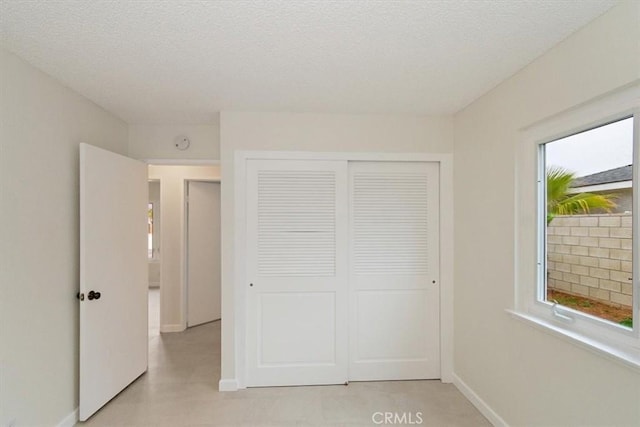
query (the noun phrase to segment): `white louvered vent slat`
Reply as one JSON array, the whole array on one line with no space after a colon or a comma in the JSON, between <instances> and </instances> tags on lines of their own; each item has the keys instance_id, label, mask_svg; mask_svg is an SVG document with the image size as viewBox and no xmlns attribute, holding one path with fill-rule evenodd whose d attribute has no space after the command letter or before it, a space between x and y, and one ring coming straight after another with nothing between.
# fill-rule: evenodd
<instances>
[{"instance_id":1,"label":"white louvered vent slat","mask_svg":"<svg viewBox=\"0 0 640 427\"><path fill-rule=\"evenodd\" d=\"M427 242L428 226L427 174L408 173L372 173L360 172L353 175L353 216L352 220L353 230L354 265L356 274L427 274L429 252Z\"/></svg>"},{"instance_id":2,"label":"white louvered vent slat","mask_svg":"<svg viewBox=\"0 0 640 427\"><path fill-rule=\"evenodd\" d=\"M262 276L335 276L336 230L335 218L336 182L335 172L330 171L274 171L258 171L258 273Z\"/></svg>"}]
</instances>

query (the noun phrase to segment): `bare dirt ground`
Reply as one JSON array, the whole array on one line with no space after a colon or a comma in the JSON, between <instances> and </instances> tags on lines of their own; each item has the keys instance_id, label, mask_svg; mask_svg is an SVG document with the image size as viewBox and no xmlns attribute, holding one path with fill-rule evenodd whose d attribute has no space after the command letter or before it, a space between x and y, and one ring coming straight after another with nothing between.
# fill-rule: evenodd
<instances>
[{"instance_id":1,"label":"bare dirt ground","mask_svg":"<svg viewBox=\"0 0 640 427\"><path fill-rule=\"evenodd\" d=\"M589 314L617 323L621 323L629 326L632 316L632 311L630 307L615 307L587 298L568 294L553 290L547 290L547 301L556 301L560 304L573 309Z\"/></svg>"}]
</instances>

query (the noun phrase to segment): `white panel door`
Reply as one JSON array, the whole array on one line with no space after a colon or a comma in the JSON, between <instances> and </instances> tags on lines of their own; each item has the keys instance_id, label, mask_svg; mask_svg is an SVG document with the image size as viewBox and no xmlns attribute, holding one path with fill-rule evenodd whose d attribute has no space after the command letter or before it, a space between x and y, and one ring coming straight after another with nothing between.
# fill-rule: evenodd
<instances>
[{"instance_id":1,"label":"white panel door","mask_svg":"<svg viewBox=\"0 0 640 427\"><path fill-rule=\"evenodd\" d=\"M440 378L439 323L439 198L438 189L439 167L437 163L399 162L354 162L349 164L350 198L350 350L349 379L354 381L377 380L425 379Z\"/></svg>"},{"instance_id":2,"label":"white panel door","mask_svg":"<svg viewBox=\"0 0 640 427\"><path fill-rule=\"evenodd\" d=\"M147 166L135 160L85 144L80 144L80 344L79 356L80 374L79 399L79 417L83 422L147 369L148 329L147 210L148 197Z\"/></svg>"},{"instance_id":3,"label":"white panel door","mask_svg":"<svg viewBox=\"0 0 640 427\"><path fill-rule=\"evenodd\" d=\"M220 234L220 183L190 181L188 185L187 224L187 294L187 323L189 327L219 319L221 315Z\"/></svg>"},{"instance_id":4,"label":"white panel door","mask_svg":"<svg viewBox=\"0 0 640 427\"><path fill-rule=\"evenodd\" d=\"M248 160L247 165L247 287L248 294L247 361L247 386L301 385L306 384L337 384L347 382L347 312L348 308L347 223L348 200L346 162L282 160Z\"/></svg>"}]
</instances>

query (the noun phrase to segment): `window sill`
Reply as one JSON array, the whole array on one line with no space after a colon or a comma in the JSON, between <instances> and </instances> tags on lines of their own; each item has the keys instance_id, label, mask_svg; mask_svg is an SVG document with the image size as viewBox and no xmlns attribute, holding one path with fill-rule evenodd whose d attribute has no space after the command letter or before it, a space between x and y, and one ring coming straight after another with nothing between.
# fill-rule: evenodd
<instances>
[{"instance_id":1,"label":"window sill","mask_svg":"<svg viewBox=\"0 0 640 427\"><path fill-rule=\"evenodd\" d=\"M593 353L607 358L633 370L640 373L640 348L627 345L611 344L591 338L568 329L535 316L508 309L506 310L513 318L551 335L555 336L565 341L583 348Z\"/></svg>"}]
</instances>

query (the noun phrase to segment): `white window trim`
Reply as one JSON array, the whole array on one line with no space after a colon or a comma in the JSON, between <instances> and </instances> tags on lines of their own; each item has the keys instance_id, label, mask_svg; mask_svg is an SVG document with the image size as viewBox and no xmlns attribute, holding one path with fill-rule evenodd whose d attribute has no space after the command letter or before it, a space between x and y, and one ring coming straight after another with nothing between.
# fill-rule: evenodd
<instances>
[{"instance_id":1,"label":"white window trim","mask_svg":"<svg viewBox=\"0 0 640 427\"><path fill-rule=\"evenodd\" d=\"M239 151L234 152L234 197L235 201L234 214L235 233L234 238L234 302L235 379L220 380L220 390L231 391L246 388L247 369L246 356L246 331L247 302L245 272L246 246L246 165L248 160L258 159L287 160L318 160L438 162L440 166L440 314L441 381L446 384L454 381L453 366L453 239L453 169L453 155L446 153L438 154L416 153L319 152L281 151Z\"/></svg>"},{"instance_id":2,"label":"white window trim","mask_svg":"<svg viewBox=\"0 0 640 427\"><path fill-rule=\"evenodd\" d=\"M634 115L634 180L639 183L640 165L640 83L636 83L544 120L522 130L517 152L516 187L515 274L515 309L506 310L515 318L572 343L640 371L640 287L639 283L640 253L640 209L636 209L633 219L633 267L634 275L633 310L634 328L630 330L565 307L554 307L550 303L538 301L537 294L541 271L538 263L545 255L543 233L545 221L544 215L545 197L539 190L539 177L544 176L539 156L541 145L576 133ZM640 193L636 184L633 197L637 207Z\"/></svg>"}]
</instances>

